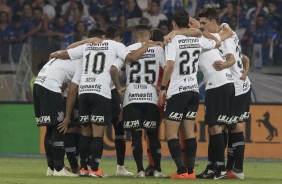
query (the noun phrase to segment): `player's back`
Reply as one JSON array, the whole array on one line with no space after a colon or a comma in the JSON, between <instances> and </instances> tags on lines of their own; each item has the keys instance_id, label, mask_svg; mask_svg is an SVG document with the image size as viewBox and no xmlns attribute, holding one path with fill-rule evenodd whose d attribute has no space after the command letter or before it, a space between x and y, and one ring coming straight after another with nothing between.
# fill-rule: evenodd
<instances>
[{"instance_id":1,"label":"player's back","mask_svg":"<svg viewBox=\"0 0 282 184\"><path fill-rule=\"evenodd\" d=\"M69 60L55 59L51 59L45 64L38 74L38 75L34 83L38 84L52 91L60 93L61 91L62 84L70 82L74 74L76 69L76 65L83 61L79 60L72 60L74 61Z\"/></svg>"},{"instance_id":2,"label":"player's back","mask_svg":"<svg viewBox=\"0 0 282 184\"><path fill-rule=\"evenodd\" d=\"M147 49L147 50L138 61L127 63L126 66L127 86L131 83L148 84L157 85L157 83L159 75L159 68L160 66L164 67L164 52L163 48L159 47L155 46L157 47L151 47ZM142 45L142 43L136 43L127 47L127 50L132 52L133 51L139 49Z\"/></svg>"},{"instance_id":3,"label":"player's back","mask_svg":"<svg viewBox=\"0 0 282 184\"><path fill-rule=\"evenodd\" d=\"M243 65L241 49L238 36L237 35L234 31L233 34L230 38L229 38L223 41L222 40L222 44L221 48L223 52L224 56L225 55L229 53L233 54L235 59L235 64L230 67L230 71L235 81L235 84L236 94L239 94L244 93L244 92L249 90L250 86L250 82L248 76L245 81L240 79L240 78L242 75L242 70L244 69Z\"/></svg>"},{"instance_id":4,"label":"player's back","mask_svg":"<svg viewBox=\"0 0 282 184\"><path fill-rule=\"evenodd\" d=\"M221 61L226 62L226 60L221 50L216 48L215 49L211 49L207 50L208 49L203 49L202 53L200 54L199 61L199 66L204 75L204 80L206 83L206 89L213 88L217 87L230 82L234 82L234 81L231 74L230 69L224 69L220 71L216 71L213 65L215 61ZM217 33L212 33L213 35L219 39L219 34Z\"/></svg>"},{"instance_id":5,"label":"player's back","mask_svg":"<svg viewBox=\"0 0 282 184\"><path fill-rule=\"evenodd\" d=\"M168 44L166 48L166 61L171 60L175 62L173 71L170 80L170 85L168 91L168 95L172 95L180 92L189 91L198 91L197 79L196 75L198 70L198 59L202 49L201 47L200 38L196 37L190 37L181 35L177 35L172 39L171 43Z\"/></svg>"},{"instance_id":6,"label":"player's back","mask_svg":"<svg viewBox=\"0 0 282 184\"><path fill-rule=\"evenodd\" d=\"M126 52L125 46L121 43L111 40L105 40L99 44L89 43L84 45L83 50L83 65L81 78L80 83L80 88L79 93L96 93L106 97L107 98L111 98L110 84L111 82L110 69L115 60L119 57L119 58L124 59L127 53Z\"/></svg>"}]
</instances>

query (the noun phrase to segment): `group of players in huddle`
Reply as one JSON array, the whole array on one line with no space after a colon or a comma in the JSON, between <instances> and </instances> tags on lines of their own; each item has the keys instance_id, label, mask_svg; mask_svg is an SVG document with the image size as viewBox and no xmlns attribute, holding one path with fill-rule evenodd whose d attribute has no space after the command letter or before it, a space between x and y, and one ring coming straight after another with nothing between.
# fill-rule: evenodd
<instances>
[{"instance_id":1,"label":"group of players in huddle","mask_svg":"<svg viewBox=\"0 0 282 184\"><path fill-rule=\"evenodd\" d=\"M241 53L238 37L227 24L220 24L216 9L210 8L204 8L198 15L199 21L189 16L185 10L177 10L173 16L173 31L165 36L157 29L151 29L145 25L138 25L133 32L135 43L126 47L121 41L121 30L116 26L109 26L105 31L98 29L89 30L88 39L71 44L66 50L61 50L50 54L51 58L40 71L34 83L34 103L37 126L46 126L46 133L44 143L48 167L46 176L76 176L109 177L99 167L103 151L103 136L106 126L113 124L115 131L115 144L117 156L117 169L116 174L120 176L133 176L133 173L126 170L124 165L125 153L125 131L129 131L132 139L132 152L137 168L136 177L144 178L149 175L156 177L168 177L161 171L161 145L159 139L159 128L162 118L165 124L165 135L171 156L178 170L169 178L180 179L193 179L198 178L209 179L244 178L243 166L245 145L242 124L249 115L250 95L250 82L247 76L249 68L249 58ZM205 122L208 126L209 138L207 168L197 176L194 169L197 147L194 129L199 102L199 91L197 79L198 67L203 72L206 85L205 90ZM149 166L144 170L143 162L142 129L145 129L148 145ZM126 86L122 85L120 81L120 72L124 67L126 74ZM67 169L64 165L64 156L66 152L72 170ZM77 149L75 141L75 135L78 125L80 134ZM226 165L224 151L228 144L228 157ZM79 152L80 167L77 162L76 152ZM61 98L63 90L65 98Z\"/></svg>"}]
</instances>

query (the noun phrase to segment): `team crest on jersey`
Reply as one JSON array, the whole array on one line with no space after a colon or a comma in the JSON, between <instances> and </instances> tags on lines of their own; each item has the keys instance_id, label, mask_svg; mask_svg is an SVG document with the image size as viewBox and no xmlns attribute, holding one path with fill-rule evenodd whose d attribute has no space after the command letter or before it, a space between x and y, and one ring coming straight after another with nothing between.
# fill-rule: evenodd
<instances>
[{"instance_id":1,"label":"team crest on jersey","mask_svg":"<svg viewBox=\"0 0 282 184\"><path fill-rule=\"evenodd\" d=\"M58 115L57 119L60 123L61 122L64 120L64 112L62 111L57 113L59 114Z\"/></svg>"}]
</instances>

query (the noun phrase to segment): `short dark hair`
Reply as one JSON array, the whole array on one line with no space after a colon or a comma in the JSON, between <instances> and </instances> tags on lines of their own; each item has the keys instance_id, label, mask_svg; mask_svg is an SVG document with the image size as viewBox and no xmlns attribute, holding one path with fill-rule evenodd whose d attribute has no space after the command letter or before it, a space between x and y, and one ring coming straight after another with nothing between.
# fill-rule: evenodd
<instances>
[{"instance_id":1,"label":"short dark hair","mask_svg":"<svg viewBox=\"0 0 282 184\"><path fill-rule=\"evenodd\" d=\"M105 35L105 31L101 30L103 29L95 28L93 28L89 30L88 33L88 38L96 37L101 38L102 38L103 35Z\"/></svg>"},{"instance_id":2,"label":"short dark hair","mask_svg":"<svg viewBox=\"0 0 282 184\"><path fill-rule=\"evenodd\" d=\"M211 21L212 20L214 19L218 24L220 24L219 17L217 10L215 8L211 8L210 7L206 8L199 12L198 15L199 18L203 18L203 17Z\"/></svg>"},{"instance_id":3,"label":"short dark hair","mask_svg":"<svg viewBox=\"0 0 282 184\"><path fill-rule=\"evenodd\" d=\"M112 25L108 27L105 32L105 37L111 39L116 39L114 38L119 37L121 38L122 36L121 29L120 27L115 25Z\"/></svg>"},{"instance_id":4,"label":"short dark hair","mask_svg":"<svg viewBox=\"0 0 282 184\"><path fill-rule=\"evenodd\" d=\"M155 29L157 28L153 29L152 29L150 33L150 39L153 41L159 41L163 42L164 40L164 33L159 29Z\"/></svg>"},{"instance_id":5,"label":"short dark hair","mask_svg":"<svg viewBox=\"0 0 282 184\"><path fill-rule=\"evenodd\" d=\"M148 33L148 35L150 31L150 27L148 25L144 24L138 24L140 25L136 25L134 28L133 32L136 36L136 34L141 35L145 33Z\"/></svg>"},{"instance_id":6,"label":"short dark hair","mask_svg":"<svg viewBox=\"0 0 282 184\"><path fill-rule=\"evenodd\" d=\"M160 0L152 0L152 3L156 3L159 7L160 5Z\"/></svg>"},{"instance_id":7,"label":"short dark hair","mask_svg":"<svg viewBox=\"0 0 282 184\"><path fill-rule=\"evenodd\" d=\"M181 8L182 9L178 9L173 15L173 20L179 28L186 28L188 26L189 20L189 16L188 12L185 11L185 10Z\"/></svg>"}]
</instances>

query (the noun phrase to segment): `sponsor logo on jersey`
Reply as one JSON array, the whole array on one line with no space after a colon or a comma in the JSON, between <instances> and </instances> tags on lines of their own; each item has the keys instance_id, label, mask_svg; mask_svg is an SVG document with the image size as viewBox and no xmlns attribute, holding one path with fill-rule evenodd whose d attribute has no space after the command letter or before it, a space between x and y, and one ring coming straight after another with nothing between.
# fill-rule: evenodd
<instances>
[{"instance_id":1,"label":"sponsor logo on jersey","mask_svg":"<svg viewBox=\"0 0 282 184\"><path fill-rule=\"evenodd\" d=\"M243 84L243 91L247 91L248 90L250 86L248 81L245 81Z\"/></svg>"},{"instance_id":2,"label":"sponsor logo on jersey","mask_svg":"<svg viewBox=\"0 0 282 184\"><path fill-rule=\"evenodd\" d=\"M85 82L95 82L96 80L96 78L92 77L87 77L85 80Z\"/></svg>"},{"instance_id":3,"label":"sponsor logo on jersey","mask_svg":"<svg viewBox=\"0 0 282 184\"><path fill-rule=\"evenodd\" d=\"M179 39L178 42L180 44L188 43L192 43L199 42L199 39L197 38L188 38L186 39Z\"/></svg>"},{"instance_id":4,"label":"sponsor logo on jersey","mask_svg":"<svg viewBox=\"0 0 282 184\"><path fill-rule=\"evenodd\" d=\"M101 90L102 85L100 84L96 84L94 85L81 85L79 86L80 90L80 92L94 92L92 91L100 92Z\"/></svg>"},{"instance_id":5,"label":"sponsor logo on jersey","mask_svg":"<svg viewBox=\"0 0 282 184\"><path fill-rule=\"evenodd\" d=\"M182 45L179 45L179 49L183 49L192 48L198 48L201 46L198 44L186 44Z\"/></svg>"},{"instance_id":6,"label":"sponsor logo on jersey","mask_svg":"<svg viewBox=\"0 0 282 184\"><path fill-rule=\"evenodd\" d=\"M49 116L42 116L38 118L35 118L37 124L44 124L51 123L51 117Z\"/></svg>"},{"instance_id":7,"label":"sponsor logo on jersey","mask_svg":"<svg viewBox=\"0 0 282 184\"><path fill-rule=\"evenodd\" d=\"M184 113L181 113L171 112L169 116L169 119L178 120L176 121L182 120L183 114Z\"/></svg>"},{"instance_id":8,"label":"sponsor logo on jersey","mask_svg":"<svg viewBox=\"0 0 282 184\"><path fill-rule=\"evenodd\" d=\"M191 119L195 119L197 114L197 112L189 111L186 115L185 117Z\"/></svg>"},{"instance_id":9,"label":"sponsor logo on jersey","mask_svg":"<svg viewBox=\"0 0 282 184\"><path fill-rule=\"evenodd\" d=\"M134 84L133 88L136 89L147 89L147 85L143 84Z\"/></svg>"},{"instance_id":10,"label":"sponsor logo on jersey","mask_svg":"<svg viewBox=\"0 0 282 184\"><path fill-rule=\"evenodd\" d=\"M37 76L36 80L35 81L35 82L44 83L47 77L48 76Z\"/></svg>"},{"instance_id":11,"label":"sponsor logo on jersey","mask_svg":"<svg viewBox=\"0 0 282 184\"><path fill-rule=\"evenodd\" d=\"M104 123L105 118L106 117L102 116L91 115L91 122L98 123Z\"/></svg>"},{"instance_id":12,"label":"sponsor logo on jersey","mask_svg":"<svg viewBox=\"0 0 282 184\"><path fill-rule=\"evenodd\" d=\"M124 121L123 129L124 128L136 128L140 126L139 120L134 120L136 121Z\"/></svg>"},{"instance_id":13,"label":"sponsor logo on jersey","mask_svg":"<svg viewBox=\"0 0 282 184\"><path fill-rule=\"evenodd\" d=\"M89 122L89 116L87 115L85 116L80 116L80 122L83 123Z\"/></svg>"},{"instance_id":14,"label":"sponsor logo on jersey","mask_svg":"<svg viewBox=\"0 0 282 184\"><path fill-rule=\"evenodd\" d=\"M129 93L128 97L128 101L140 100L141 101L152 101L152 99L153 93Z\"/></svg>"},{"instance_id":15,"label":"sponsor logo on jersey","mask_svg":"<svg viewBox=\"0 0 282 184\"><path fill-rule=\"evenodd\" d=\"M155 121L144 121L143 123L143 127L146 128L156 128L157 126L157 122Z\"/></svg>"},{"instance_id":16,"label":"sponsor logo on jersey","mask_svg":"<svg viewBox=\"0 0 282 184\"><path fill-rule=\"evenodd\" d=\"M230 74L226 73L226 76L227 80L233 80L232 75L233 74Z\"/></svg>"},{"instance_id":17,"label":"sponsor logo on jersey","mask_svg":"<svg viewBox=\"0 0 282 184\"><path fill-rule=\"evenodd\" d=\"M179 86L179 92L183 92L190 91L197 89L198 89L198 84L192 84L194 85L184 86Z\"/></svg>"},{"instance_id":18,"label":"sponsor logo on jersey","mask_svg":"<svg viewBox=\"0 0 282 184\"><path fill-rule=\"evenodd\" d=\"M107 42L106 42L99 44L91 43L87 44L86 48L85 46L85 51L93 50L96 51L108 50L108 45L109 43Z\"/></svg>"}]
</instances>

